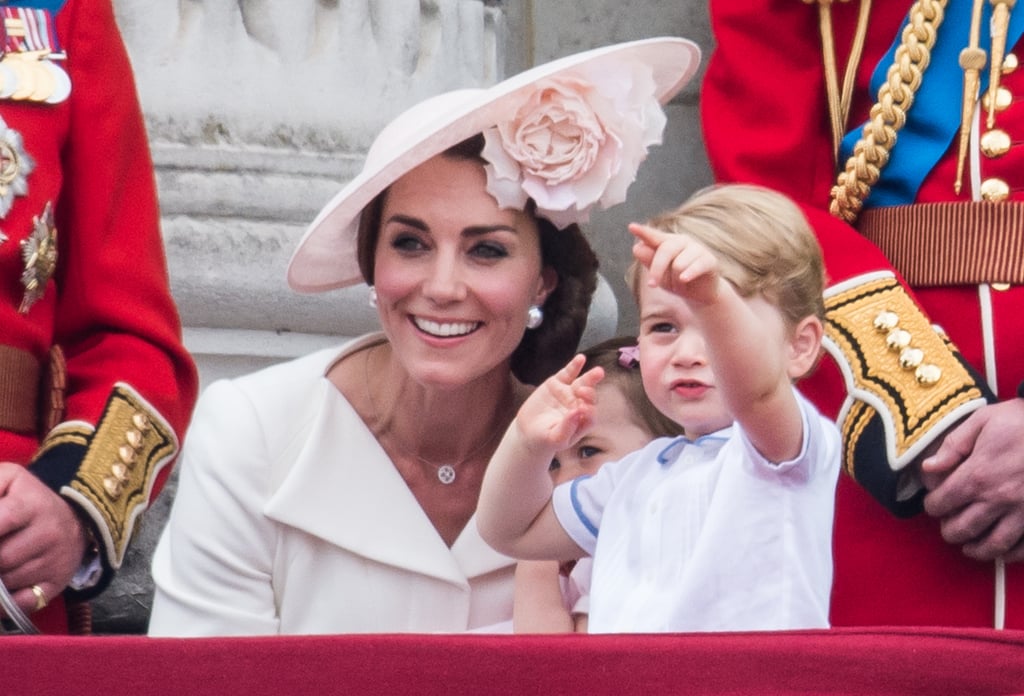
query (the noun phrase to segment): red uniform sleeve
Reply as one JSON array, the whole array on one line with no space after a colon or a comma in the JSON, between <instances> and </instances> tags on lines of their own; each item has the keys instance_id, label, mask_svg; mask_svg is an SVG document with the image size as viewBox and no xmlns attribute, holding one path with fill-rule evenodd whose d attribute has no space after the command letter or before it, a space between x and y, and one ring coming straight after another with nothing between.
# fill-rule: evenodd
<instances>
[{"instance_id":1,"label":"red uniform sleeve","mask_svg":"<svg viewBox=\"0 0 1024 696\"><path fill-rule=\"evenodd\" d=\"M137 519L158 493L168 475L196 399L197 379L194 364L183 346L179 318L170 291L161 234L153 168L130 65L109 0L69 0L57 16L58 35L68 56L64 64L72 84L69 100L60 106L49 132L33 132L25 147L39 156L29 180L52 203L58 246L57 266L43 296L25 314L39 322L52 321L50 341L62 349L66 362L63 422L45 434L31 466L33 472L80 507L95 525L107 568L119 568ZM41 144L56 137L57 145Z\"/></svg>"}]
</instances>

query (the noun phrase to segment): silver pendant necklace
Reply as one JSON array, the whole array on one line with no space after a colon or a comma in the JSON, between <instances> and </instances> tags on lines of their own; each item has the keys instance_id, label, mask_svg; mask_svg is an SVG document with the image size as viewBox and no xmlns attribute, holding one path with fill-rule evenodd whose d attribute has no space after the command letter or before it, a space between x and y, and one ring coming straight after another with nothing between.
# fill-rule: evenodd
<instances>
[{"instance_id":1,"label":"silver pendant necklace","mask_svg":"<svg viewBox=\"0 0 1024 696\"><path fill-rule=\"evenodd\" d=\"M456 462L439 464L422 457L418 453L412 452L402 446L392 437L392 442L401 453L408 457L412 457L436 470L437 479L444 485L451 485L457 479L457 467L476 457L495 441L502 429L496 429L488 439L463 458ZM369 377L370 369L370 354L373 347L365 349L364 368L364 383L368 400L375 420L379 417L380 413L373 398Z\"/></svg>"},{"instance_id":2,"label":"silver pendant necklace","mask_svg":"<svg viewBox=\"0 0 1024 696\"><path fill-rule=\"evenodd\" d=\"M444 464L437 467L437 476L439 480L442 483L446 485L453 483L456 477L456 471L453 465L448 464ZM422 461L432 465L432 462L427 462L422 457L417 457Z\"/></svg>"}]
</instances>

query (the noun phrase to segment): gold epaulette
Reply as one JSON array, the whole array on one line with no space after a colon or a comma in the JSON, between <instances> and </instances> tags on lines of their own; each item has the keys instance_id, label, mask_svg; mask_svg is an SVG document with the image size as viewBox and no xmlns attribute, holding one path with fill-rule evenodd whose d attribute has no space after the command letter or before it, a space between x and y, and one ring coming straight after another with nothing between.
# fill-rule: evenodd
<instances>
[{"instance_id":1,"label":"gold epaulette","mask_svg":"<svg viewBox=\"0 0 1024 696\"><path fill-rule=\"evenodd\" d=\"M97 525L108 563L114 570L121 566L138 517L148 508L151 491L158 474L178 452L178 441L172 429L152 406L126 384L117 383L93 432L88 424L73 421L57 427L47 438L44 448L66 443L86 444L86 453L73 480L61 488L61 494L77 502Z\"/></svg>"},{"instance_id":2,"label":"gold epaulette","mask_svg":"<svg viewBox=\"0 0 1024 696\"><path fill-rule=\"evenodd\" d=\"M890 271L858 276L826 290L826 321L824 346L840 366L846 383L847 395L839 420L844 440L844 467L859 480L858 468L870 464L856 460L875 449L858 446L871 421L877 416L881 421L886 459L891 472L900 471L935 439L963 417L986 404L985 391L962 361L954 346L932 325Z\"/></svg>"}]
</instances>

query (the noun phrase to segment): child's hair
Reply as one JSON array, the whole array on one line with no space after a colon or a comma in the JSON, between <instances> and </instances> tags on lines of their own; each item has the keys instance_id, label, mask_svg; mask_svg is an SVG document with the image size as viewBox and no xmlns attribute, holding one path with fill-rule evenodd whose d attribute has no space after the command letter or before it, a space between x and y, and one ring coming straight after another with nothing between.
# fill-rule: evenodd
<instances>
[{"instance_id":1,"label":"child's hair","mask_svg":"<svg viewBox=\"0 0 1024 696\"><path fill-rule=\"evenodd\" d=\"M647 225L669 233L689 235L708 247L719 259L724 277L735 286L741 296L750 297L759 293L778 307L789 323L795 325L808 316L824 317L823 295L825 276L821 250L804 214L793 201L783 194L760 186L740 184L710 186L697 192L678 208L652 218ZM626 279L635 297L639 301L639 285L642 268L635 260L627 272Z\"/></svg>"},{"instance_id":2,"label":"child's hair","mask_svg":"<svg viewBox=\"0 0 1024 696\"><path fill-rule=\"evenodd\" d=\"M604 341L581 352L586 358L583 371L599 366L604 369L605 377L601 384L610 383L616 387L633 407L631 411L636 425L650 432L653 437L675 437L683 433L682 427L661 413L649 400L643 386L639 365L636 357L637 339L631 336L621 336Z\"/></svg>"}]
</instances>

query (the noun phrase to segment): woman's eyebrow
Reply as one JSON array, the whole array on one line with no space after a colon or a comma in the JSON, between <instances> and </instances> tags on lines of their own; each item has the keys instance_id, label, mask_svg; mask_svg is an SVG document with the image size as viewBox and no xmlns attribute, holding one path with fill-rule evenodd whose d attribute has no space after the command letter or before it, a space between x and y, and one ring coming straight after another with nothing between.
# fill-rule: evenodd
<instances>
[{"instance_id":1,"label":"woman's eyebrow","mask_svg":"<svg viewBox=\"0 0 1024 696\"><path fill-rule=\"evenodd\" d=\"M384 222L387 224L391 224L396 223L416 228L425 232L429 230L429 229L425 222L417 218L401 214L394 214Z\"/></svg>"},{"instance_id":2,"label":"woman's eyebrow","mask_svg":"<svg viewBox=\"0 0 1024 696\"><path fill-rule=\"evenodd\" d=\"M513 226L502 224L497 224L495 225L479 225L467 227L463 230L463 234L467 236L479 236L498 231L505 231L518 234L519 230Z\"/></svg>"},{"instance_id":3,"label":"woman's eyebrow","mask_svg":"<svg viewBox=\"0 0 1024 696\"><path fill-rule=\"evenodd\" d=\"M463 234L467 236L479 236L498 231L505 231L518 234L519 230L514 226L502 224L496 224L494 225L476 225L468 227L463 230ZM429 232L429 227L423 220L410 216L402 214L394 214L385 221L385 224L399 224L411 227L425 232Z\"/></svg>"}]
</instances>

